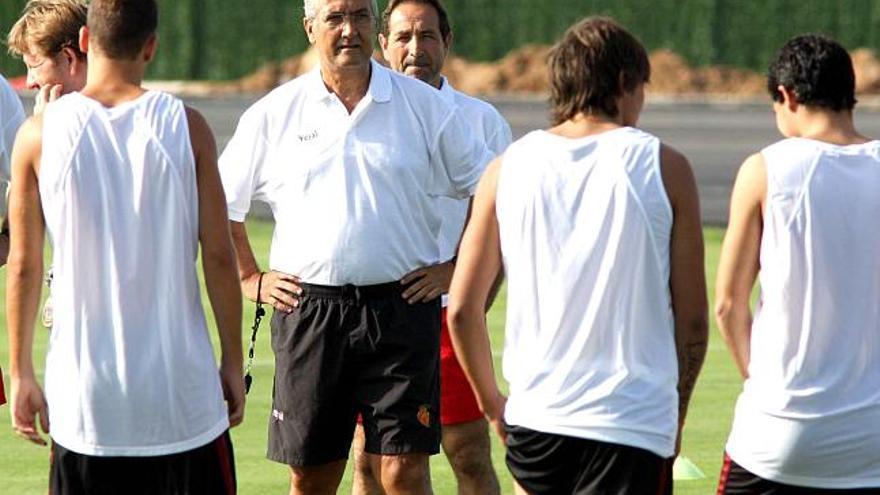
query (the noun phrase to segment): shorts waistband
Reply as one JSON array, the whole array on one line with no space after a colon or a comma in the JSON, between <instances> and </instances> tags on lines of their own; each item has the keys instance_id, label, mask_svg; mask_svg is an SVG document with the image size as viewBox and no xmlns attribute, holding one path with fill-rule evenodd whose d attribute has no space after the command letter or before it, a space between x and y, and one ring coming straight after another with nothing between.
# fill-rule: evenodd
<instances>
[{"instance_id":1,"label":"shorts waistband","mask_svg":"<svg viewBox=\"0 0 880 495\"><path fill-rule=\"evenodd\" d=\"M315 297L336 299L343 300L356 300L364 298L377 298L395 296L399 296L403 291L405 287L397 281L380 284L359 286L351 284L339 286L331 286L303 283L298 284L302 290L302 296L307 297Z\"/></svg>"}]
</instances>

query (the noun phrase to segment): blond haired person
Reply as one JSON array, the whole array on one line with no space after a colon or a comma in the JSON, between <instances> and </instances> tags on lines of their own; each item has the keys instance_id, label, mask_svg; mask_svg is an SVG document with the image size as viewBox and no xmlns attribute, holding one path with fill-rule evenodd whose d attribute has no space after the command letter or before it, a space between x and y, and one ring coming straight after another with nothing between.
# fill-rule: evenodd
<instances>
[{"instance_id":1,"label":"blond haired person","mask_svg":"<svg viewBox=\"0 0 880 495\"><path fill-rule=\"evenodd\" d=\"M48 103L67 93L80 90L86 84L86 55L80 50L78 41L80 29L86 24L87 6L85 0L30 0L26 5L21 16L11 29L7 38L10 54L21 57L27 67L27 88L38 91L35 102L34 113L40 113Z\"/></svg>"}]
</instances>

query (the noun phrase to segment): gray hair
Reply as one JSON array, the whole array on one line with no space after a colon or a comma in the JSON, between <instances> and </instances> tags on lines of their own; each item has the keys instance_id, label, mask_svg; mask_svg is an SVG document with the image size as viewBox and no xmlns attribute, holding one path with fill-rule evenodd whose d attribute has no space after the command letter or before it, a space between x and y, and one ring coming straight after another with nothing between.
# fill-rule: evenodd
<instances>
[{"instance_id":1,"label":"gray hair","mask_svg":"<svg viewBox=\"0 0 880 495\"><path fill-rule=\"evenodd\" d=\"M317 15L317 9L316 5L319 0L303 0L303 5L304 17L307 19L314 19ZM371 8L374 18L374 19L378 19L379 13L377 4L377 0L371 0Z\"/></svg>"}]
</instances>

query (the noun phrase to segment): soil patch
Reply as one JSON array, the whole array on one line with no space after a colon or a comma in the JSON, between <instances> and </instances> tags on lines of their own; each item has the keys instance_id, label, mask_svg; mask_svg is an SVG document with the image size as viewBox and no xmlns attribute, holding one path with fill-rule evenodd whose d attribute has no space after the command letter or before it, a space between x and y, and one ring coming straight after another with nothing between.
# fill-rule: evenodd
<instances>
[{"instance_id":1,"label":"soil patch","mask_svg":"<svg viewBox=\"0 0 880 495\"><path fill-rule=\"evenodd\" d=\"M465 93L480 95L503 94L541 94L547 92L549 83L546 68L546 63L550 48L543 45L527 45L511 52L497 62L472 62L454 55L447 60L444 72L454 86ZM649 92L659 95L720 94L738 96L758 96L766 94L765 75L756 72L727 66L693 67L683 57L669 50L657 50L650 54L652 73ZM247 76L235 81L211 84L215 92L265 92L310 70L318 63L318 56L313 47L307 51L278 63L269 63ZM880 61L872 49L857 49L852 54L857 80L857 92L865 94L880 94ZM375 57L383 62L381 53L377 51Z\"/></svg>"}]
</instances>

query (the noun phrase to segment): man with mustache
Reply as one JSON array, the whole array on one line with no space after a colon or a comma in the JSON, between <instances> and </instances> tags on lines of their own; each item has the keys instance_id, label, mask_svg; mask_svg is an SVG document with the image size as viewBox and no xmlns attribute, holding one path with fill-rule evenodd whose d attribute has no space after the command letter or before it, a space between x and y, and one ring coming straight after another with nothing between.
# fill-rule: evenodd
<instances>
[{"instance_id":1,"label":"man with mustache","mask_svg":"<svg viewBox=\"0 0 880 495\"><path fill-rule=\"evenodd\" d=\"M443 263L411 272L403 279L412 284L403 295L411 301L422 301L442 297L441 332L441 428L443 449L457 478L459 494L499 494L499 483L492 465L488 426L452 348L446 323L447 294L454 266L454 258L467 213L468 201L439 198L436 207L442 217L441 239ZM454 39L447 11L439 0L391 0L383 13L383 30L379 37L381 49L392 69L418 79L436 88L445 99L457 105L471 125L472 132L485 142L494 154L501 154L511 142L511 128L496 109L489 104L455 90L441 72ZM382 493L371 466L376 460L363 452L363 429L358 427L355 438L356 468L354 473L353 492L360 495Z\"/></svg>"}]
</instances>

